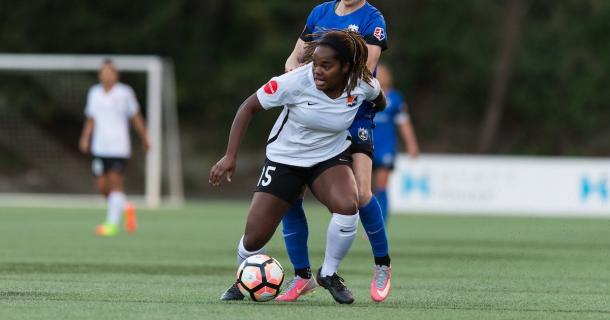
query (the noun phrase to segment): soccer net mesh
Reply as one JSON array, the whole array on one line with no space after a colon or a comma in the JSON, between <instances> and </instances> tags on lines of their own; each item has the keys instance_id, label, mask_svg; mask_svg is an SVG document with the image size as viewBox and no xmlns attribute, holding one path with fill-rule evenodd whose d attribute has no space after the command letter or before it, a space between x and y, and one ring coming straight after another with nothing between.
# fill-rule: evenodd
<instances>
[{"instance_id":1,"label":"soccer net mesh","mask_svg":"<svg viewBox=\"0 0 610 320\"><path fill-rule=\"evenodd\" d=\"M138 137L132 133L132 154L126 175L126 192L150 207L157 207L162 203L182 204L183 199L179 133L175 97L175 85L172 65L156 57L142 56L38 55L0 55L0 203L20 203L33 204L37 201L69 200L86 199L97 193L91 171L91 157L78 152L78 141L84 120L84 110L88 89L97 82L97 72L103 60L109 58L115 62L121 73L121 80L134 88L143 115L146 119L152 146L148 154L143 153Z\"/></svg>"}]
</instances>

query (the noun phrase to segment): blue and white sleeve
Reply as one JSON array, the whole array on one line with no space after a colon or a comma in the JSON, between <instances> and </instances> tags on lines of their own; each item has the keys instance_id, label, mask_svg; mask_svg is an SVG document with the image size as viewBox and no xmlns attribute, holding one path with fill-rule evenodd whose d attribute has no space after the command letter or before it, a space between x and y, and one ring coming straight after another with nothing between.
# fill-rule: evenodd
<instances>
[{"instance_id":1,"label":"blue and white sleeve","mask_svg":"<svg viewBox=\"0 0 610 320\"><path fill-rule=\"evenodd\" d=\"M406 122L410 121L410 116L407 109L408 109L407 106L406 102L402 102L399 109L394 118L394 123L397 124L408 123Z\"/></svg>"},{"instance_id":2,"label":"blue and white sleeve","mask_svg":"<svg viewBox=\"0 0 610 320\"><path fill-rule=\"evenodd\" d=\"M380 46L382 50L386 50L388 48L386 27L385 20L383 16L380 12L376 12L376 13L372 15L370 20L365 26L361 33L368 45L376 45Z\"/></svg>"},{"instance_id":3,"label":"blue and white sleeve","mask_svg":"<svg viewBox=\"0 0 610 320\"><path fill-rule=\"evenodd\" d=\"M301 31L300 39L304 41L305 42L310 42L314 39L312 37L316 23L318 18L316 17L318 16L317 11L317 7L312 10L308 16L305 26L302 32Z\"/></svg>"}]
</instances>

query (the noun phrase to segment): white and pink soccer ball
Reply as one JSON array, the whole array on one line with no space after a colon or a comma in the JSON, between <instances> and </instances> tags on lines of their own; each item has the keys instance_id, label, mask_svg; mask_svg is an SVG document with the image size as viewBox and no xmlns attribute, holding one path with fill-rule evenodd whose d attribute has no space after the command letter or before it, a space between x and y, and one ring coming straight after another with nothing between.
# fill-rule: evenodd
<instances>
[{"instance_id":1,"label":"white and pink soccer ball","mask_svg":"<svg viewBox=\"0 0 610 320\"><path fill-rule=\"evenodd\" d=\"M255 301L262 302L272 300L279 294L282 283L284 279L284 272L282 267L277 260L269 256L263 254L259 254L247 258L239 267L237 271L237 284L240 291L246 296Z\"/></svg>"}]
</instances>

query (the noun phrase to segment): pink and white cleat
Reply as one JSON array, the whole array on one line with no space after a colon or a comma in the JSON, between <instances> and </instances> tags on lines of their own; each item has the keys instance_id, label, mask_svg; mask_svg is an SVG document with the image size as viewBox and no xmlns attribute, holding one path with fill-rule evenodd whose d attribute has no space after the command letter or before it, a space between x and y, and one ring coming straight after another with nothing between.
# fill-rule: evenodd
<instances>
[{"instance_id":1,"label":"pink and white cleat","mask_svg":"<svg viewBox=\"0 0 610 320\"><path fill-rule=\"evenodd\" d=\"M371 283L370 292L371 297L373 301L377 302L381 302L385 300L389 294L391 286L390 277L391 279L391 266L384 266L376 265L375 268L373 278Z\"/></svg>"},{"instance_id":2,"label":"pink and white cleat","mask_svg":"<svg viewBox=\"0 0 610 320\"><path fill-rule=\"evenodd\" d=\"M298 276L296 276L289 282L287 287L282 294L275 298L276 301L285 302L290 302L295 301L301 296L314 291L317 286L316 282L313 278L307 279L302 278Z\"/></svg>"}]
</instances>

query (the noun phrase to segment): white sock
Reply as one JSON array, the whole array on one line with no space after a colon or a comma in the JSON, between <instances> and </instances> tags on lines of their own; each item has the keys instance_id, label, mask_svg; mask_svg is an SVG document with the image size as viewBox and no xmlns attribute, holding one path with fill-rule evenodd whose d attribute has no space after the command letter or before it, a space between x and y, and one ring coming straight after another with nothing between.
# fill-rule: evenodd
<instances>
[{"instance_id":1,"label":"white sock","mask_svg":"<svg viewBox=\"0 0 610 320\"><path fill-rule=\"evenodd\" d=\"M107 216L107 223L112 224L118 225L120 223L124 209L126 198L125 194L122 192L114 191L109 194L107 202L108 203Z\"/></svg>"},{"instance_id":2,"label":"white sock","mask_svg":"<svg viewBox=\"0 0 610 320\"><path fill-rule=\"evenodd\" d=\"M329 276L337 272L340 263L346 255L350 248L356 235L359 217L358 213L349 216L333 213L331 220L328 227L327 238L324 262L321 271L321 277Z\"/></svg>"},{"instance_id":3,"label":"white sock","mask_svg":"<svg viewBox=\"0 0 610 320\"><path fill-rule=\"evenodd\" d=\"M237 259L238 267L245 260L249 257L258 254L265 253L265 247L255 251L250 251L246 250L243 244L243 242L244 236L242 236L239 242L237 250Z\"/></svg>"}]
</instances>

